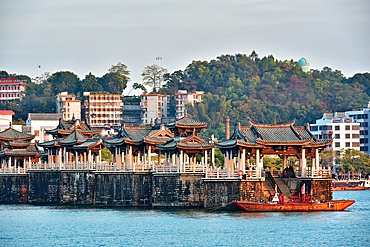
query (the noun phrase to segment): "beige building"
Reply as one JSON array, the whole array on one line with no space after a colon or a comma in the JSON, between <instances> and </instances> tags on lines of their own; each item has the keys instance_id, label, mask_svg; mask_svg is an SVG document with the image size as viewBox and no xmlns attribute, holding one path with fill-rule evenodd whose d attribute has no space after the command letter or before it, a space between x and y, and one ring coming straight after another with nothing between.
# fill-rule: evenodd
<instances>
[{"instance_id":1,"label":"beige building","mask_svg":"<svg viewBox=\"0 0 370 247\"><path fill-rule=\"evenodd\" d=\"M4 131L6 129L10 126L12 122L12 118L15 113L11 110L0 110L0 131Z\"/></svg>"},{"instance_id":2,"label":"beige building","mask_svg":"<svg viewBox=\"0 0 370 247\"><path fill-rule=\"evenodd\" d=\"M111 94L104 92L84 92L84 100L85 118L88 124L92 127L108 127L119 128L122 120L123 103L122 98L124 97L120 94Z\"/></svg>"},{"instance_id":3,"label":"beige building","mask_svg":"<svg viewBox=\"0 0 370 247\"><path fill-rule=\"evenodd\" d=\"M72 120L73 118L76 119L81 119L81 100L76 99L76 96L73 94L69 94L66 92L62 92L56 96L57 112L58 113L62 114L62 116L63 120L68 121Z\"/></svg>"},{"instance_id":4,"label":"beige building","mask_svg":"<svg viewBox=\"0 0 370 247\"><path fill-rule=\"evenodd\" d=\"M149 124L153 121L161 122L166 121L169 116L170 99L170 95L162 94L142 94L141 97L142 120L143 125Z\"/></svg>"}]
</instances>

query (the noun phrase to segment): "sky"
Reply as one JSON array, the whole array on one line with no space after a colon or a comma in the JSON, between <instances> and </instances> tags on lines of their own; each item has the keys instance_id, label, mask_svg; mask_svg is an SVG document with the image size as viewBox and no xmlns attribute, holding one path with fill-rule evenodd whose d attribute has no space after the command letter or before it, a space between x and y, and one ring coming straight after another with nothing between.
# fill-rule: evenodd
<instances>
[{"instance_id":1,"label":"sky","mask_svg":"<svg viewBox=\"0 0 370 247\"><path fill-rule=\"evenodd\" d=\"M141 73L146 66L159 63L171 73L177 70L183 70L194 60L209 61L223 54L233 55L238 53L250 55L253 50L261 57L272 55L279 60L298 60L303 56L310 62L311 68L320 70L325 66L341 71L347 77L370 71L369 59L370 55L370 2L366 0L312 0L308 1L294 0L211 0L69 0L58 1L42 0L25 1L21 0L0 0L0 69L12 73L27 75L33 78L46 72L71 71L81 79L91 72L98 77L103 76L111 66L120 62L126 65L131 72L131 80L125 93L131 90L132 83L142 81ZM156 57L163 58L159 62Z\"/></svg>"}]
</instances>

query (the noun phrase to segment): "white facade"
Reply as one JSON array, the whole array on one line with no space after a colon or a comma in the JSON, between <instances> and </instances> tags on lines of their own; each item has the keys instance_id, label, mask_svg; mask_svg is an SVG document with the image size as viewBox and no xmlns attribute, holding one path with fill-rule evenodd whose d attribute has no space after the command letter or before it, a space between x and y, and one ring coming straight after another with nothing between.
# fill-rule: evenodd
<instances>
[{"instance_id":1,"label":"white facade","mask_svg":"<svg viewBox=\"0 0 370 247\"><path fill-rule=\"evenodd\" d=\"M198 103L202 102L202 97L204 94L205 93L201 91L197 91L193 93L188 93L187 90L180 90L176 93L175 97L176 101L176 119L179 119L185 116L185 106L186 104L190 104L194 107L194 103Z\"/></svg>"},{"instance_id":2,"label":"white facade","mask_svg":"<svg viewBox=\"0 0 370 247\"><path fill-rule=\"evenodd\" d=\"M72 120L73 118L76 119L80 119L81 121L81 100L77 100L75 95L71 94L69 94L66 92L62 92L56 96L57 112L57 113L61 113L63 117L63 120L68 121Z\"/></svg>"},{"instance_id":3,"label":"white facade","mask_svg":"<svg viewBox=\"0 0 370 247\"><path fill-rule=\"evenodd\" d=\"M142 122L144 125L147 124L151 124L152 121L159 121L167 119L169 116L169 109L170 97L169 95L155 94L144 94L142 95L141 96L141 107L143 112L142 113Z\"/></svg>"},{"instance_id":4,"label":"white facade","mask_svg":"<svg viewBox=\"0 0 370 247\"><path fill-rule=\"evenodd\" d=\"M331 145L332 151L339 151L342 149L351 149L360 150L360 123L356 122L352 117L347 117L344 112L337 112L333 114L329 113L325 113L321 119L316 120L316 124L310 124L310 129L313 134L320 139L334 139Z\"/></svg>"},{"instance_id":5,"label":"white facade","mask_svg":"<svg viewBox=\"0 0 370 247\"><path fill-rule=\"evenodd\" d=\"M370 154L370 149L369 144L370 146L370 139L369 141L370 135L369 136L370 130L370 101L368 104L364 105L362 109L355 111L349 111L345 112L346 116L351 117L355 120L354 121L360 124L360 151Z\"/></svg>"},{"instance_id":6,"label":"white facade","mask_svg":"<svg viewBox=\"0 0 370 247\"><path fill-rule=\"evenodd\" d=\"M0 78L0 102L5 101L9 101L13 100L18 99L22 100L24 94L26 83L16 78Z\"/></svg>"},{"instance_id":7,"label":"white facade","mask_svg":"<svg viewBox=\"0 0 370 247\"><path fill-rule=\"evenodd\" d=\"M62 114L50 113L28 113L28 118L26 122L26 126L29 127L29 134L35 135L35 138L31 141L34 142L45 142L53 139L51 135L44 134L44 130L49 130L54 129L58 126L59 122L59 121L62 117Z\"/></svg>"}]
</instances>

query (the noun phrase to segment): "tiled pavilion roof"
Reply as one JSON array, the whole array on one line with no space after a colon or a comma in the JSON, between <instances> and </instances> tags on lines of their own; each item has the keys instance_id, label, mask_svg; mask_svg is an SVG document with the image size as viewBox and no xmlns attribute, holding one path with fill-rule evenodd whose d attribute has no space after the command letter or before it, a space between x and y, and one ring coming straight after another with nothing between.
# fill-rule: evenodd
<instances>
[{"instance_id":1,"label":"tiled pavilion roof","mask_svg":"<svg viewBox=\"0 0 370 247\"><path fill-rule=\"evenodd\" d=\"M91 128L85 121L76 120L66 121L60 119L57 127L53 129L49 130L45 130L46 133L49 134L56 136L56 135L61 136L65 136L69 134L76 129L77 129L84 135L92 135L99 134L100 130L95 128Z\"/></svg>"},{"instance_id":2,"label":"tiled pavilion roof","mask_svg":"<svg viewBox=\"0 0 370 247\"><path fill-rule=\"evenodd\" d=\"M165 144L161 145L157 145L158 149L163 150L173 150L177 149L188 150L200 150L198 151L205 150L209 150L215 147L214 146L214 145L201 138L197 136L194 135L187 138L183 139L179 141L172 140Z\"/></svg>"},{"instance_id":3,"label":"tiled pavilion roof","mask_svg":"<svg viewBox=\"0 0 370 247\"><path fill-rule=\"evenodd\" d=\"M167 124L167 127L172 128L178 127L183 128L203 128L207 127L208 124L205 122L201 122L190 118L186 116L182 118L173 122Z\"/></svg>"},{"instance_id":4,"label":"tiled pavilion roof","mask_svg":"<svg viewBox=\"0 0 370 247\"><path fill-rule=\"evenodd\" d=\"M325 146L330 144L332 140L319 140L311 133L307 127L303 126L294 126L294 121L288 123L282 124L258 124L251 121L251 126L241 126L238 124L229 140L224 141L216 143L216 146L220 148L231 148L237 146L237 145L254 147L258 146L262 147L266 145L270 145L311 146Z\"/></svg>"},{"instance_id":5,"label":"tiled pavilion roof","mask_svg":"<svg viewBox=\"0 0 370 247\"><path fill-rule=\"evenodd\" d=\"M11 127L9 127L9 128L1 132L0 133L0 140L19 140L17 141L26 140L32 140L36 136L28 134L15 130Z\"/></svg>"}]
</instances>

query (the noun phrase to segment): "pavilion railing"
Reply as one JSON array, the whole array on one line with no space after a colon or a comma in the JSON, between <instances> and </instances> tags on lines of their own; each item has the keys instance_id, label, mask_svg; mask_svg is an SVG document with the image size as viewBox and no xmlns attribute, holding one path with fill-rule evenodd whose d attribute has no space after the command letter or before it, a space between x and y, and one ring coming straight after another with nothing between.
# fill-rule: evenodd
<instances>
[{"instance_id":1,"label":"pavilion railing","mask_svg":"<svg viewBox=\"0 0 370 247\"><path fill-rule=\"evenodd\" d=\"M245 170L241 171L236 169L233 170L220 167L208 166L202 163L195 163L191 164L187 163L178 166L164 163L160 164L152 162L148 163L119 164L108 162L99 162L101 163L89 162L85 163L81 162L76 163L74 162L56 164L58 163L32 163L26 162L25 167L21 166L10 166L7 164L0 164L0 174L23 174L28 172L28 170L87 170L103 172L105 171L110 172L122 172L149 171L153 173L201 173L205 174L205 178L214 179L230 178L252 180L258 179L265 176L263 168L259 173L255 170ZM304 172L303 177L299 170L295 171L297 177L322 178L331 178L333 172L329 169L322 168L318 170L312 170L309 166Z\"/></svg>"}]
</instances>

